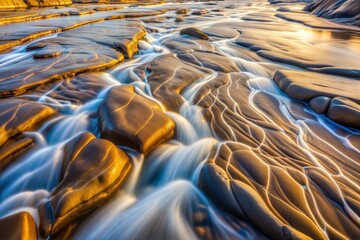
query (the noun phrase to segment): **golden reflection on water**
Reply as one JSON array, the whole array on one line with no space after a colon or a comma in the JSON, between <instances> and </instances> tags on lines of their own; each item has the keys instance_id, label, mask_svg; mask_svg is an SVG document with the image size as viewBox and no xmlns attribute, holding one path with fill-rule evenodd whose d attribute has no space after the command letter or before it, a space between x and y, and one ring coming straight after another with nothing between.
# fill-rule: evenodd
<instances>
[{"instance_id":1,"label":"golden reflection on water","mask_svg":"<svg viewBox=\"0 0 360 240\"><path fill-rule=\"evenodd\" d=\"M305 27L301 26L299 30L296 34L300 39L302 39L307 42L333 42L334 40L339 43L343 43L348 48L350 48L356 51L360 51L360 34L353 32L337 31L323 30Z\"/></svg>"}]
</instances>

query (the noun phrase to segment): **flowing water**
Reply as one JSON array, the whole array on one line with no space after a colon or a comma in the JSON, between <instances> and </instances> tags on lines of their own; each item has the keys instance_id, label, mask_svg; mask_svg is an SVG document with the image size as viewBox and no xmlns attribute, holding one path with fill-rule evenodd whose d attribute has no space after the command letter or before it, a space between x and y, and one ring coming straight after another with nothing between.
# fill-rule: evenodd
<instances>
[{"instance_id":1,"label":"flowing water","mask_svg":"<svg viewBox=\"0 0 360 240\"><path fill-rule=\"evenodd\" d=\"M201 168L208 158L212 149L225 143L215 132L213 128L204 118L201 107L193 103L194 98L202 86L218 76L217 71L191 84L181 93L184 101L178 112L165 112L176 124L177 137L159 146L145 157L131 149L122 147L131 157L134 167L126 183L109 202L92 213L77 229L74 234L74 239L197 239L200 232L203 236L211 233L213 238L222 239L257 239L265 237L248 222L236 220L224 213L207 198L197 187L198 176ZM156 28L157 32L148 32L146 38L139 43L140 50L133 60L128 61L111 70L102 73L99 79L107 87L99 93L96 98L81 105L50 98L49 93L59 87L61 83L41 96L26 95L57 109L62 114L42 125L38 131L25 133L35 139L36 146L21 156L19 160L6 169L0 176L0 217L24 210L28 211L39 221L36 208L48 198L49 193L58 183L65 142L82 132L89 131L99 138L97 111L106 93L113 85L130 84L135 86L138 93L160 103L151 93L147 79L141 79L135 71L136 67L151 62L153 59L172 52L161 43L177 34L179 29L147 26L148 30ZM288 69L289 65L282 65L271 62L260 62L238 50L234 44L235 38L210 42L218 51L232 59L237 65L250 79L248 83L251 91L248 101L248 106L265 118L268 122L282 129L280 125L254 103L256 94L263 91L279 100L281 112L299 132L296 145L305 150L316 166L329 173L328 166L323 166L324 162L319 162L316 151L307 145L305 133L310 131L307 119L296 120L289 111L292 100L280 90L271 78L271 68L275 66L280 69ZM359 152L340 131L348 131L360 136L360 132L346 128L329 121L325 116L313 113L309 108L304 109L317 118L310 120L319 123L351 150ZM20 47L12 52L1 56L0 65L6 62L21 59L26 54L25 47ZM239 19L242 13L236 13L217 19L205 21L194 25L205 27L217 22ZM359 222L359 217L350 206L345 208L354 221ZM342 170L329 158L328 163L342 175ZM349 161L353 161L354 167L359 169L359 163L343 154ZM327 45L333 44L334 50L337 46L336 39L327 41ZM232 111L239 113L237 103ZM233 132L232 140L239 142ZM259 7L252 12L261 11ZM307 28L302 26L298 29Z\"/></svg>"}]
</instances>

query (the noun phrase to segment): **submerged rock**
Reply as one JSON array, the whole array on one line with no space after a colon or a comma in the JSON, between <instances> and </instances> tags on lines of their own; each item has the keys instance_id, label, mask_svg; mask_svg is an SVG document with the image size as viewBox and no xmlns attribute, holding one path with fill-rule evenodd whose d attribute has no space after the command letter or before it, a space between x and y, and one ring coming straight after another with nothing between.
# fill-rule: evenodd
<instances>
[{"instance_id":1,"label":"submerged rock","mask_svg":"<svg viewBox=\"0 0 360 240\"><path fill-rule=\"evenodd\" d=\"M129 85L127 86L123 86L113 87L107 94L104 101L99 109L99 120L102 137L110 140L116 144L130 147L141 153L145 154L160 143L172 137L175 126L174 122L164 113L159 104L151 100L136 93L134 86Z\"/></svg>"},{"instance_id":2,"label":"submerged rock","mask_svg":"<svg viewBox=\"0 0 360 240\"><path fill-rule=\"evenodd\" d=\"M181 29L180 34L183 35L187 35L201 39L207 40L209 39L208 35L197 28L193 27L191 27L187 28Z\"/></svg>"},{"instance_id":3,"label":"submerged rock","mask_svg":"<svg viewBox=\"0 0 360 240\"><path fill-rule=\"evenodd\" d=\"M104 204L125 180L131 168L131 163L127 154L110 142L106 140L98 139L90 133L84 133L76 136L67 143L64 148L65 152L65 156L63 160L60 182L56 188L51 191L48 201L44 203L39 207L40 225L40 234L44 237L58 233L61 229L77 220L88 213Z\"/></svg>"},{"instance_id":4,"label":"submerged rock","mask_svg":"<svg viewBox=\"0 0 360 240\"><path fill-rule=\"evenodd\" d=\"M5 240L34 240L38 239L37 236L37 231L35 222L32 216L27 212L21 212L2 218L0 218L0 238Z\"/></svg>"}]
</instances>

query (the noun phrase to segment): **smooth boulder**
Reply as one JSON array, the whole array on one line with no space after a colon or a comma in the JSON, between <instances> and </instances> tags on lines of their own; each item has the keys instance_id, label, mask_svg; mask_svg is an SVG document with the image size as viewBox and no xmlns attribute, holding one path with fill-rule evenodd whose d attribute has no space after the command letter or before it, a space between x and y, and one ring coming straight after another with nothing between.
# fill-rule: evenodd
<instances>
[{"instance_id":1,"label":"smooth boulder","mask_svg":"<svg viewBox=\"0 0 360 240\"><path fill-rule=\"evenodd\" d=\"M331 99L331 98L323 96L319 96L310 100L309 105L312 110L314 110L314 112L321 114L326 112L329 106Z\"/></svg>"},{"instance_id":2,"label":"smooth boulder","mask_svg":"<svg viewBox=\"0 0 360 240\"><path fill-rule=\"evenodd\" d=\"M21 212L14 214L0 219L0 239L13 240L36 240L37 238L37 234L36 225L34 220L32 216L27 212Z\"/></svg>"},{"instance_id":3,"label":"smooth boulder","mask_svg":"<svg viewBox=\"0 0 360 240\"><path fill-rule=\"evenodd\" d=\"M159 104L147 98L136 93L134 86L127 85L114 87L106 94L105 99L99 109L99 118L101 133L102 137L111 141L116 144L130 147L141 153L147 153L158 144L172 137L174 132L175 124L163 111Z\"/></svg>"},{"instance_id":4,"label":"smooth boulder","mask_svg":"<svg viewBox=\"0 0 360 240\"><path fill-rule=\"evenodd\" d=\"M187 35L197 38L205 40L208 40L209 38L207 34L197 28L193 27L191 27L187 28L181 29L180 34L183 35Z\"/></svg>"},{"instance_id":5,"label":"smooth boulder","mask_svg":"<svg viewBox=\"0 0 360 240\"><path fill-rule=\"evenodd\" d=\"M83 133L76 136L67 143L64 147L64 156L60 180L60 182L54 190L50 193L49 200L39 207L40 227L39 225L40 234L44 237L57 234L62 229L105 203L124 181L129 173L131 168L131 163L127 154L109 141L97 138L90 133Z\"/></svg>"},{"instance_id":6,"label":"smooth boulder","mask_svg":"<svg viewBox=\"0 0 360 240\"><path fill-rule=\"evenodd\" d=\"M360 129L360 105L348 99L338 97L331 100L329 108L327 112L327 116L333 121L343 125L355 128Z\"/></svg>"}]
</instances>

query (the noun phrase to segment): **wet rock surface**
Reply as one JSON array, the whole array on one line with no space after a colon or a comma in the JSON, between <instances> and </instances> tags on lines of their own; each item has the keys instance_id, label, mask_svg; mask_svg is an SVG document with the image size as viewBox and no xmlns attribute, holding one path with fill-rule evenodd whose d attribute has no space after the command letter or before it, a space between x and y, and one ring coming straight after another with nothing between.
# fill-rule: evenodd
<instances>
[{"instance_id":1,"label":"wet rock surface","mask_svg":"<svg viewBox=\"0 0 360 240\"><path fill-rule=\"evenodd\" d=\"M234 75L221 80L215 78L201 89L197 98L201 100L196 104L203 108L204 113L218 137L228 142L221 143L208 159L208 163L203 167L197 184L216 204L235 216L250 222L265 235L275 239L326 239L328 235L333 234L331 229L337 229L339 235L348 238L352 238L359 234L356 223L347 217L349 213L343 202L353 202L349 204L355 206L351 191L355 191L352 180L348 181L343 178L333 178L325 172L341 171L345 176L356 176L351 168L351 162L340 160L342 155L331 151L333 144L338 145L324 127L310 119L306 120L310 129L303 133L295 126L288 123L289 119L282 115L279 102L270 95L261 92L251 96L246 81L252 81L245 76ZM339 222L347 222L346 228L339 228L337 221L330 220L326 223L329 227L325 234L319 220L330 219L343 219ZM327 155L333 160L337 159L335 169L329 166L322 153ZM291 115L297 119L301 119L306 113L296 116L298 112L294 109L288 109ZM296 144L298 136L304 141L308 147L301 147ZM244 104L249 96L257 110ZM355 151L349 155L354 162L358 153ZM277 124L273 124L268 118L275 119ZM323 208L316 210L316 206L322 204ZM287 142L286 146L279 145L280 142ZM341 186L341 190L337 190L336 186ZM321 143L317 140L321 136ZM324 190L327 197L323 197ZM348 191L349 185L352 190ZM271 148L276 145L276 149Z\"/></svg>"},{"instance_id":2,"label":"wet rock surface","mask_svg":"<svg viewBox=\"0 0 360 240\"><path fill-rule=\"evenodd\" d=\"M336 97L331 100L329 108L327 112L327 116L332 120L340 124L360 129L360 105L348 99L339 97Z\"/></svg>"},{"instance_id":3,"label":"wet rock surface","mask_svg":"<svg viewBox=\"0 0 360 240\"><path fill-rule=\"evenodd\" d=\"M33 218L30 213L24 212L20 212L13 215L8 216L0 219L0 224L1 238L5 239L34 240L38 239L37 236L36 224Z\"/></svg>"},{"instance_id":4,"label":"wet rock surface","mask_svg":"<svg viewBox=\"0 0 360 240\"><path fill-rule=\"evenodd\" d=\"M145 34L140 23L129 21L115 20L110 23L99 23L82 27L62 33L54 38L38 41L32 44L27 47L28 55L20 61L3 66L0 71L0 76L1 87L0 96L18 95L39 85L71 75L84 72L105 69L111 67L124 60L124 56L130 58L137 52L137 43ZM40 64L37 58L45 58Z\"/></svg>"},{"instance_id":5,"label":"wet rock surface","mask_svg":"<svg viewBox=\"0 0 360 240\"><path fill-rule=\"evenodd\" d=\"M2 111L0 114L0 122L1 126L0 131L0 146L4 144L8 139L20 133L34 129L43 121L53 115L56 112L51 108L39 103L30 101L26 101L19 99L8 99L6 100L0 100L0 107Z\"/></svg>"},{"instance_id":6,"label":"wet rock surface","mask_svg":"<svg viewBox=\"0 0 360 240\"><path fill-rule=\"evenodd\" d=\"M183 35L187 35L201 39L208 40L208 38L209 38L207 34L196 28L190 27L192 28L185 28L180 31L180 34Z\"/></svg>"},{"instance_id":7,"label":"wet rock surface","mask_svg":"<svg viewBox=\"0 0 360 240\"><path fill-rule=\"evenodd\" d=\"M359 128L358 122L360 121L360 118L358 114L360 98L358 93L360 90L360 81L348 78L316 73L303 72L287 71L277 71L273 78L282 90L295 99L309 102L309 106L317 113L327 113L327 116L334 121L343 125Z\"/></svg>"},{"instance_id":8,"label":"wet rock surface","mask_svg":"<svg viewBox=\"0 0 360 240\"><path fill-rule=\"evenodd\" d=\"M107 94L105 100L99 109L99 118L102 137L110 140L116 144L130 147L137 150L139 152L146 154L158 144L167 140L173 136L175 124L162 110L159 104L136 93L134 87L130 85L126 86L113 87Z\"/></svg>"},{"instance_id":9,"label":"wet rock surface","mask_svg":"<svg viewBox=\"0 0 360 240\"><path fill-rule=\"evenodd\" d=\"M360 26L359 7L359 2L355 0L337 1L324 0L321 0L310 3L303 9L308 11L317 16L325 18L332 19L337 22L344 23L357 26Z\"/></svg>"},{"instance_id":10,"label":"wet rock surface","mask_svg":"<svg viewBox=\"0 0 360 240\"><path fill-rule=\"evenodd\" d=\"M63 239L286 239L357 239L359 235L359 162L360 156L359 107L360 77L358 28L311 15L302 10L306 4L293 1L278 1L272 6L266 1L246 1L227 0L221 1L164 4L154 6L110 4L99 5L92 3L54 8L28 9L1 12L0 25L0 166L0 225L14 225L7 234L16 234L11 229L25 229L29 238L33 236L24 220L8 223L10 217L28 219L31 226L42 238Z\"/></svg>"},{"instance_id":11,"label":"wet rock surface","mask_svg":"<svg viewBox=\"0 0 360 240\"><path fill-rule=\"evenodd\" d=\"M91 133L85 133L72 138L65 146L65 155L62 165L60 181L56 188L52 190L49 197L49 201L41 205L39 209L40 223L40 232L43 237L55 234L67 225L74 222L79 218L85 215L105 203L118 188L126 178L131 168L131 163L127 154L108 141L95 138Z\"/></svg>"}]
</instances>

